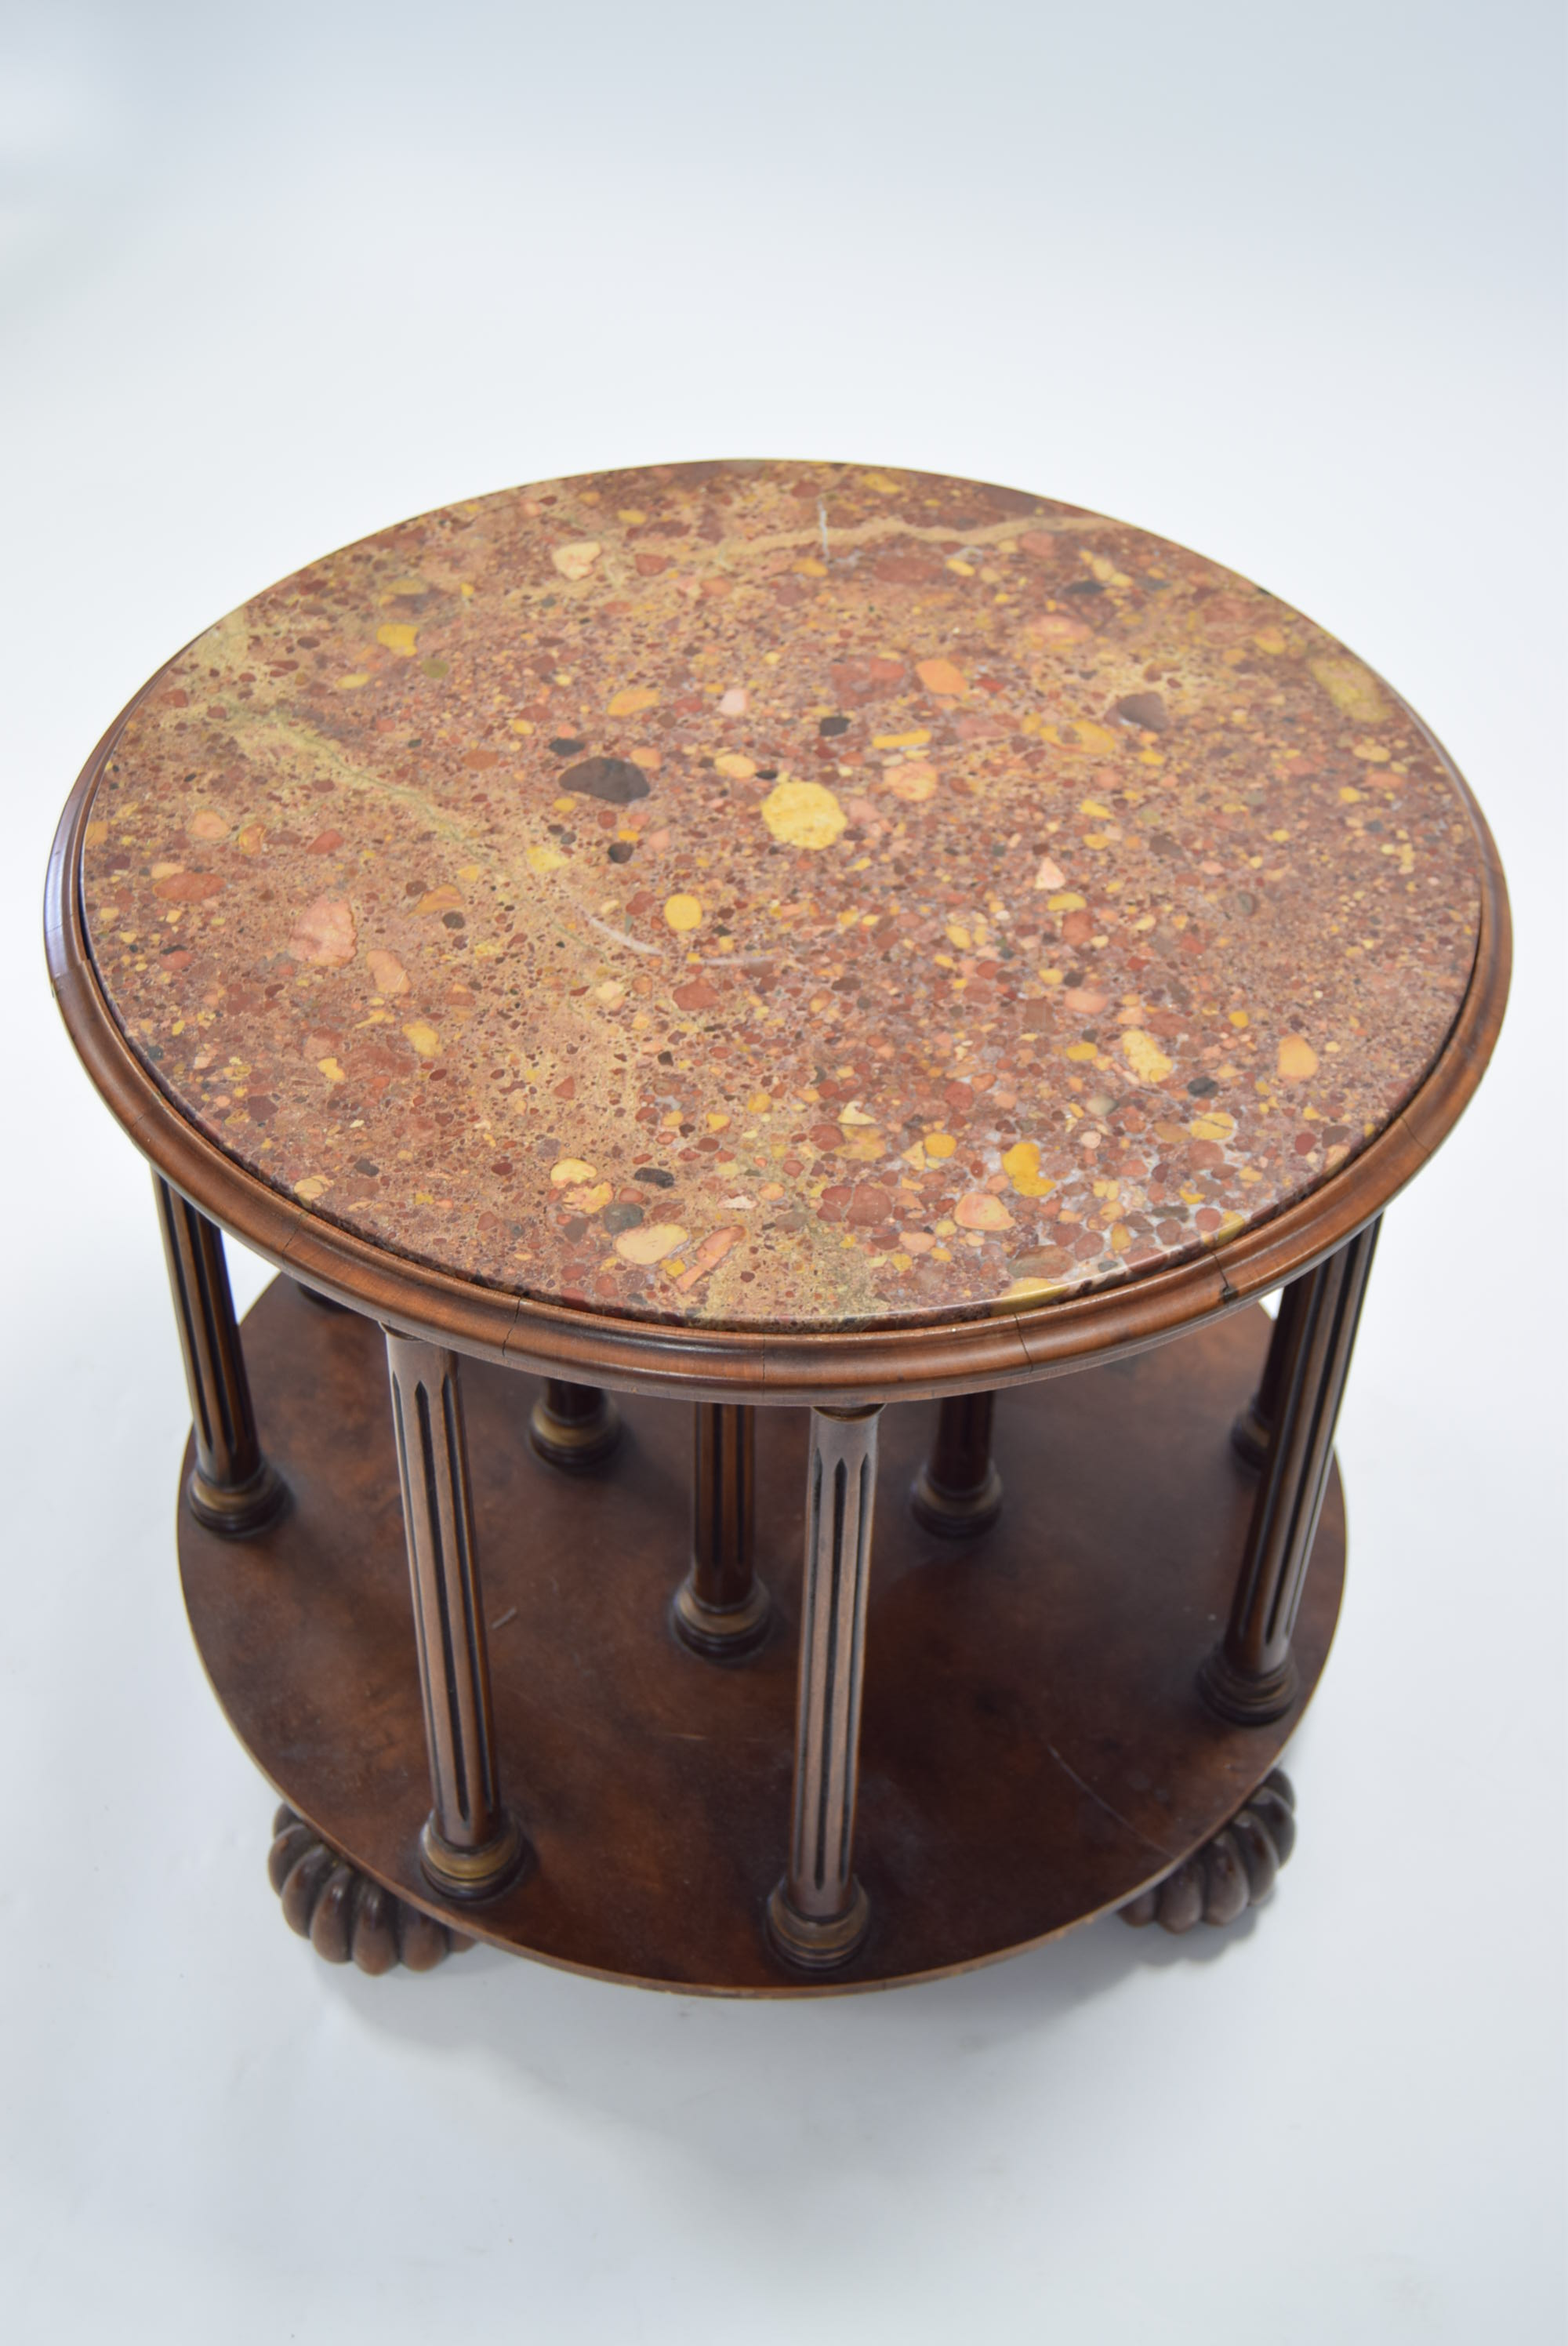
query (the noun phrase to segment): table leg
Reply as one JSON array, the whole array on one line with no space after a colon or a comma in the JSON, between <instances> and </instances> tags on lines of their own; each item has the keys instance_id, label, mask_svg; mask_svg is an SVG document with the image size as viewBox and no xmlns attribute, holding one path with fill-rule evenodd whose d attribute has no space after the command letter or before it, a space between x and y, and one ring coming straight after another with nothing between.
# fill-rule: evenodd
<instances>
[{"instance_id":1,"label":"table leg","mask_svg":"<svg viewBox=\"0 0 1568 2346\"><path fill-rule=\"evenodd\" d=\"M186 1497L194 1515L214 1532L232 1538L253 1533L273 1521L287 1503L288 1492L280 1477L261 1454L219 1229L155 1173L155 1194L192 1412L196 1462L187 1484Z\"/></svg>"},{"instance_id":2,"label":"table leg","mask_svg":"<svg viewBox=\"0 0 1568 2346\"><path fill-rule=\"evenodd\" d=\"M828 1969L846 1962L860 1944L870 1920L867 1895L852 1872L852 1843L858 1773L858 1748L880 1405L850 1410L813 1409L808 1478L792 1826L788 1869L768 1903L768 1923L775 1947L788 1961L805 1969Z\"/></svg>"},{"instance_id":3,"label":"table leg","mask_svg":"<svg viewBox=\"0 0 1568 2346\"><path fill-rule=\"evenodd\" d=\"M1264 1370L1256 1392L1232 1425L1231 1443L1247 1464L1260 1470L1267 1459L1271 1434L1278 1418L1287 1360L1294 1339L1294 1326L1305 1299L1306 1280L1298 1279L1281 1290Z\"/></svg>"},{"instance_id":4,"label":"table leg","mask_svg":"<svg viewBox=\"0 0 1568 2346\"><path fill-rule=\"evenodd\" d=\"M987 1392L945 1398L940 1404L935 1441L911 1492L911 1505L915 1517L926 1530L946 1536L965 1537L983 1532L995 1523L1001 1508L1003 1486L991 1454L995 1393Z\"/></svg>"},{"instance_id":5,"label":"table leg","mask_svg":"<svg viewBox=\"0 0 1568 2346\"><path fill-rule=\"evenodd\" d=\"M671 1620L678 1637L695 1651L711 1658L738 1658L754 1650L767 1634L769 1613L769 1593L754 1571L756 1411L750 1406L703 1403L694 1408L692 1567L674 1598Z\"/></svg>"},{"instance_id":6,"label":"table leg","mask_svg":"<svg viewBox=\"0 0 1568 2346\"><path fill-rule=\"evenodd\" d=\"M1379 1229L1376 1220L1295 1285L1299 1296L1286 1323L1278 1380L1278 1412L1255 1504L1227 1628L1200 1673L1200 1688L1212 1709L1241 1724L1263 1723L1281 1716L1297 1698L1298 1679L1290 1642L1331 1464L1333 1438Z\"/></svg>"},{"instance_id":7,"label":"table leg","mask_svg":"<svg viewBox=\"0 0 1568 2346\"><path fill-rule=\"evenodd\" d=\"M610 1395L597 1388L546 1378L531 1413L528 1436L536 1454L552 1465L571 1472L588 1469L606 1459L619 1443L621 1421Z\"/></svg>"},{"instance_id":8,"label":"table leg","mask_svg":"<svg viewBox=\"0 0 1568 2346\"><path fill-rule=\"evenodd\" d=\"M420 1836L423 1869L437 1889L453 1897L477 1899L494 1895L514 1880L532 1854L519 1825L501 1800L494 1750L486 1632L473 1529L459 1365L453 1352L388 1331L385 1334L434 1810Z\"/></svg>"}]
</instances>

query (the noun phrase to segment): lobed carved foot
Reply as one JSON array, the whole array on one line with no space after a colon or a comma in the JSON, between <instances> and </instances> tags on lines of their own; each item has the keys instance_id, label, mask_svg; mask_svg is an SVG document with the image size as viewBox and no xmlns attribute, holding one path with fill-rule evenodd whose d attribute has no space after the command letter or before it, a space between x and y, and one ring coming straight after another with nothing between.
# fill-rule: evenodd
<instances>
[{"instance_id":1,"label":"lobed carved foot","mask_svg":"<svg viewBox=\"0 0 1568 2346\"><path fill-rule=\"evenodd\" d=\"M361 1873L284 1804L275 1814L268 1872L290 1928L309 1940L325 1961L341 1964L352 1960L364 1973L378 1976L401 1964L412 1971L424 1972L474 1943L470 1937L440 1923Z\"/></svg>"},{"instance_id":2,"label":"lobed carved foot","mask_svg":"<svg viewBox=\"0 0 1568 2346\"><path fill-rule=\"evenodd\" d=\"M1215 1926L1229 1923L1266 1896L1296 1845L1295 1794L1288 1778L1278 1769L1270 1773L1227 1826L1162 1881L1143 1892L1120 1911L1124 1921L1138 1928L1157 1921L1169 1933L1183 1933L1201 1921Z\"/></svg>"}]
</instances>

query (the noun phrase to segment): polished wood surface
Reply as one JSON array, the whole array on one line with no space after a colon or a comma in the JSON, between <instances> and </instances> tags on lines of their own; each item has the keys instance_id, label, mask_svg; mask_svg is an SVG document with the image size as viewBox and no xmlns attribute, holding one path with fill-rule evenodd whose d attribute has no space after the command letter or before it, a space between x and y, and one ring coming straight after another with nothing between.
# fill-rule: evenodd
<instances>
[{"instance_id":1,"label":"polished wood surface","mask_svg":"<svg viewBox=\"0 0 1568 2346\"><path fill-rule=\"evenodd\" d=\"M443 1922L558 1964L670 1987L785 1995L881 1984L986 1962L1130 1900L1214 1837L1273 1767L1321 1670L1339 1607L1344 1557L1343 1500L1331 1473L1293 1642L1299 1679L1289 1711L1271 1724L1239 1728L1216 1719L1199 1698L1196 1675L1230 1599L1257 1484L1231 1451L1227 1430L1262 1370L1269 1323L1257 1310L1227 1317L1177 1343L999 1398L994 1446L1010 1500L993 1531L972 1542L936 1540L914 1524L904 1497L933 1436L935 1410L917 1404L883 1413L876 1545L870 1577L854 1867L870 1897L868 1936L844 1969L818 1982L788 1967L769 1946L763 1916L789 1855L808 1419L782 1409L758 1414L758 1563L776 1598L771 1635L744 1668L719 1670L684 1649L666 1624L689 1540L689 1418L653 1400L628 1403L622 1452L603 1474L564 1478L535 1457L523 1432L534 1387L486 1365L463 1366L474 1525L483 1562L498 1764L538 1859L534 1872L497 1899L468 1907L433 1893L418 1850L431 1795L382 1338L360 1318L316 1312L281 1280L248 1317L245 1337L261 1435L295 1495L286 1518L239 1548L181 1512L181 1571L196 1642L231 1724L283 1799L356 1869Z\"/></svg>"},{"instance_id":2,"label":"polished wood surface","mask_svg":"<svg viewBox=\"0 0 1568 2346\"><path fill-rule=\"evenodd\" d=\"M827 1334L761 1333L644 1324L501 1293L371 1246L245 1170L181 1114L128 1046L107 1003L87 948L79 892L83 841L100 771L131 711L163 681L160 669L109 729L85 766L57 830L46 892L46 949L57 1005L88 1074L129 1137L185 1197L279 1268L328 1294L453 1350L576 1382L699 1399L838 1403L1003 1387L1074 1369L1093 1358L1136 1351L1227 1312L1308 1270L1374 1218L1422 1167L1475 1093L1502 1025L1511 968L1511 930L1503 875L1483 819L1456 770L1444 759L1477 834L1482 860L1482 912L1473 976L1454 1025L1423 1084L1364 1151L1278 1216L1192 1261L1082 1297L1000 1308L989 1317L943 1324Z\"/></svg>"}]
</instances>

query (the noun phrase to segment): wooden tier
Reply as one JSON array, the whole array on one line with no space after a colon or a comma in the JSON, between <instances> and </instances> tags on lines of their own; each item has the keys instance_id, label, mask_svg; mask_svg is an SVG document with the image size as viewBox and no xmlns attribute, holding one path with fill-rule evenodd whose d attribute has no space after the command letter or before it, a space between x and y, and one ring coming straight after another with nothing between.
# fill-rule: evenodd
<instances>
[{"instance_id":1,"label":"wooden tier","mask_svg":"<svg viewBox=\"0 0 1568 2346\"><path fill-rule=\"evenodd\" d=\"M417 1855L430 1796L382 1335L369 1320L319 1311L280 1279L248 1316L244 1340L262 1442L292 1494L281 1518L238 1545L180 1509L179 1555L189 1619L207 1669L236 1732L290 1806L366 1873L452 1927L566 1968L686 1992L797 1995L889 1985L995 1960L1127 1902L1222 1827L1274 1765L1321 1672L1340 1605L1346 1549L1342 1489L1332 1474L1294 1643L1300 1688L1286 1715L1266 1725L1227 1727L1201 1702L1196 1678L1224 1624L1257 1484L1232 1448L1228 1429L1257 1384L1269 1323L1250 1308L1152 1352L999 1395L994 1445L1006 1498L995 1528L965 1541L921 1530L907 1499L932 1433L930 1403L890 1407L884 1416L869 1621L856 1863L873 1916L863 1947L831 1980L799 1980L769 1950L763 1922L789 1834L807 1417L792 1408L758 1413L758 1565L774 1601L767 1642L744 1663L719 1665L690 1653L669 1628L669 1606L689 1562L691 1422L681 1405L628 1397L620 1447L598 1474L565 1475L539 1459L527 1438L537 1381L473 1360L463 1372L503 1786L537 1855L526 1876L489 1904L458 1907L433 1896Z\"/></svg>"}]
</instances>

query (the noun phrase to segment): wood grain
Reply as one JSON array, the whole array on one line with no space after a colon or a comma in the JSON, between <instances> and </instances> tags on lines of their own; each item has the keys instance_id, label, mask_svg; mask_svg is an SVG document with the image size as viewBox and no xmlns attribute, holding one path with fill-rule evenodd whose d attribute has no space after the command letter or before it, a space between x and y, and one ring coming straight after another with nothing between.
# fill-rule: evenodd
<instances>
[{"instance_id":1,"label":"wood grain","mask_svg":"<svg viewBox=\"0 0 1568 2346\"><path fill-rule=\"evenodd\" d=\"M805 1413L770 1409L757 1420L757 1561L775 1597L771 1634L744 1668L714 1668L675 1638L667 1609L688 1561L690 1422L685 1410L636 1399L615 1464L594 1477L563 1477L534 1456L525 1431L531 1387L483 1362L464 1370L473 1518L483 1564L497 1751L507 1793L538 1856L531 1877L493 1902L463 1907L433 1895L418 1855L431 1790L382 1340L358 1317L319 1313L280 1280L250 1313L244 1331L260 1433L295 1494L288 1517L239 1547L180 1515L180 1566L196 1643L232 1726L283 1799L359 1871L443 1922L556 1964L671 1988L758 1994L830 1992L789 1972L768 1946L763 1910L788 1858L808 1423ZM868 1612L855 1868L871 1898L869 1935L832 1986L870 1987L981 1964L1124 1904L1214 1837L1275 1764L1322 1668L1339 1607L1345 1551L1342 1495L1332 1475L1293 1643L1300 1680L1287 1715L1263 1727L1232 1727L1207 1712L1196 1676L1226 1617L1257 1485L1231 1449L1227 1429L1262 1369L1269 1321L1250 1310L1165 1348L999 1397L994 1444L1009 1502L993 1531L971 1542L932 1537L914 1523L905 1497L935 1430L930 1405L885 1410Z\"/></svg>"}]
</instances>

